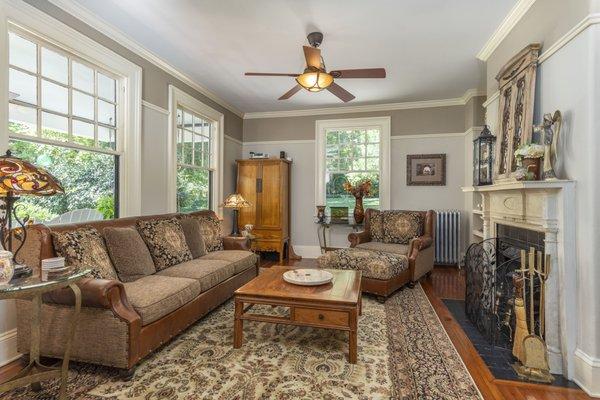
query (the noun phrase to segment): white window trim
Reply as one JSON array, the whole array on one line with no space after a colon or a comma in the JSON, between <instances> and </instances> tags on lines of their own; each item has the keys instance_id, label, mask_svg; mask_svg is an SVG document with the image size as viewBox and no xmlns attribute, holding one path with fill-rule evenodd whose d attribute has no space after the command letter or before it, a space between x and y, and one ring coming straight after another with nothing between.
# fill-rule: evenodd
<instances>
[{"instance_id":1,"label":"white window trim","mask_svg":"<svg viewBox=\"0 0 600 400\"><path fill-rule=\"evenodd\" d=\"M380 142L380 180L379 184L380 204L381 210L390 209L390 153L391 117L387 117L375 117L343 119L321 120L316 120L316 155L315 200L315 206L320 205L324 205L326 201L326 186L325 182L326 168L326 131L332 129L367 128L378 127L381 133Z\"/></svg>"},{"instance_id":2,"label":"white window trim","mask_svg":"<svg viewBox=\"0 0 600 400\"><path fill-rule=\"evenodd\" d=\"M122 100L118 106L122 107L123 127L118 142L123 155L120 160L119 179L119 217L141 215L141 138L142 68L135 64L50 16L20 0L3 0L0 6L0 82L0 126L5 128L0 130L0 151L4 152L8 149L9 137L7 128L8 124L8 32L11 24L73 54L121 77L125 92L118 95Z\"/></svg>"},{"instance_id":3,"label":"white window trim","mask_svg":"<svg viewBox=\"0 0 600 400\"><path fill-rule=\"evenodd\" d=\"M168 205L168 212L177 212L177 159L176 155L177 143L177 109L178 105L204 117L216 123L216 133L213 139L213 152L214 158L212 162L214 166L214 170L212 176L211 195L211 208L218 216L222 217L222 211L219 207L223 200L223 179L224 129L224 114L203 103L175 86L169 84L169 113L170 117L169 121L167 159L168 171L167 191Z\"/></svg>"}]
</instances>

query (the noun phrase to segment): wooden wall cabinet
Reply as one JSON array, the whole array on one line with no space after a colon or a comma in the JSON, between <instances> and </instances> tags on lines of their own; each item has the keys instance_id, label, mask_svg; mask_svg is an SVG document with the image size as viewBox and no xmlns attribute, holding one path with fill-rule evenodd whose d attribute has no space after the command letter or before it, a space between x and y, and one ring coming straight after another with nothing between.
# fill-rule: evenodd
<instances>
[{"instance_id":1,"label":"wooden wall cabinet","mask_svg":"<svg viewBox=\"0 0 600 400\"><path fill-rule=\"evenodd\" d=\"M237 160L237 188L236 192L241 194L245 199L251 203L250 207L240 209L238 222L241 230L247 224L254 225L253 234L257 237L253 242L253 251L274 251L279 253L280 262L282 263L287 250L287 257L298 259L290 243L290 182L291 162L284 159L251 159L247 160Z\"/></svg>"}]
</instances>

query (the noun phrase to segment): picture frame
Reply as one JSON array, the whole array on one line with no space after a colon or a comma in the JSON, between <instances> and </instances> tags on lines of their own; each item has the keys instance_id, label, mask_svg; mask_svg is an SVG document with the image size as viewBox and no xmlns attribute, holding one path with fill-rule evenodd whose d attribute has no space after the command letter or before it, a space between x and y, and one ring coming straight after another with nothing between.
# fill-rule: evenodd
<instances>
[{"instance_id":1,"label":"picture frame","mask_svg":"<svg viewBox=\"0 0 600 400\"><path fill-rule=\"evenodd\" d=\"M408 186L446 186L446 154L420 154L418 155L407 155L407 167L406 180Z\"/></svg>"}]
</instances>

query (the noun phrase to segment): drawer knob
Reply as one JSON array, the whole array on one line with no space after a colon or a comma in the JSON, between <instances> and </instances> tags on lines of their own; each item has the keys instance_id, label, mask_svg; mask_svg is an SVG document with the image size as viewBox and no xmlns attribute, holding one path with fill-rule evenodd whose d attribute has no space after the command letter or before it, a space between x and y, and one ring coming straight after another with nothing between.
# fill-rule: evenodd
<instances>
[{"instance_id":1,"label":"drawer knob","mask_svg":"<svg viewBox=\"0 0 600 400\"><path fill-rule=\"evenodd\" d=\"M323 314L319 314L318 316L319 320L323 320L325 318Z\"/></svg>"}]
</instances>

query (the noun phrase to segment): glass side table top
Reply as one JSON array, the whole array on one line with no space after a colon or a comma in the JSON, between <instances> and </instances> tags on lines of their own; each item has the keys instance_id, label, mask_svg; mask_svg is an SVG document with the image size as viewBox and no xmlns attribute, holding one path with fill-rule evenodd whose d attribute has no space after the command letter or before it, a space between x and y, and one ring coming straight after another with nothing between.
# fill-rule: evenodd
<instances>
[{"instance_id":1,"label":"glass side table top","mask_svg":"<svg viewBox=\"0 0 600 400\"><path fill-rule=\"evenodd\" d=\"M65 286L72 282L80 279L90 273L91 269L74 269L60 276L54 277L45 281L38 275L23 278L15 279L6 284L0 285L0 295L7 295L14 293L29 291L47 291L52 290L57 287Z\"/></svg>"}]
</instances>

